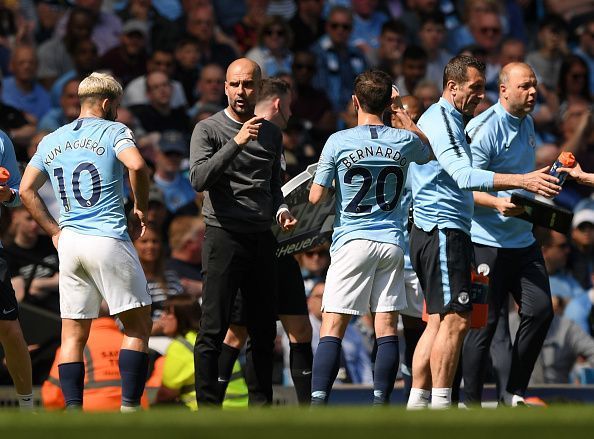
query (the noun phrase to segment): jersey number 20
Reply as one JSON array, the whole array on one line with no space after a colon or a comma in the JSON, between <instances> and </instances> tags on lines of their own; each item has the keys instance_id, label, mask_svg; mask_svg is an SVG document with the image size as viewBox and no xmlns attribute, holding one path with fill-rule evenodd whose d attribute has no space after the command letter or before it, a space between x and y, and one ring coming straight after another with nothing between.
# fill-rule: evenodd
<instances>
[{"instance_id":1,"label":"jersey number 20","mask_svg":"<svg viewBox=\"0 0 594 439\"><path fill-rule=\"evenodd\" d=\"M101 193L101 178L98 170L92 163L84 162L79 164L73 172L71 182L74 195L77 201L81 206L86 208L91 207L96 204L100 197ZM59 188L60 195L64 208L66 212L70 211L70 206L66 192L63 168L54 168L54 175L57 179ZM88 199L83 197L80 188L80 180L81 174L86 171L91 175L92 189L91 195Z\"/></svg>"},{"instance_id":2,"label":"jersey number 20","mask_svg":"<svg viewBox=\"0 0 594 439\"><path fill-rule=\"evenodd\" d=\"M398 202L400 193L402 189L404 180L404 175L400 167L393 166L389 166L382 169L377 178L375 194L376 202L380 209L384 211L392 211L396 206ZM373 179L373 175L367 168L361 167L352 167L344 174L344 182L352 185L353 177L357 175L363 177L363 181L362 186L345 209L346 212L355 213L362 213L371 212L372 206L370 205L360 204L368 192L372 185ZM392 174L396 176L396 189L394 198L389 201L386 200L385 189L385 185L387 177Z\"/></svg>"}]
</instances>

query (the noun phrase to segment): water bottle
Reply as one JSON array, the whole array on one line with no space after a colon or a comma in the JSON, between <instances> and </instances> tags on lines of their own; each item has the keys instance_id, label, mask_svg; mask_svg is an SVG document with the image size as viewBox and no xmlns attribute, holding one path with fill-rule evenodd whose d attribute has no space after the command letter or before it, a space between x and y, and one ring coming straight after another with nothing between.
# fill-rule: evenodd
<instances>
[{"instance_id":1,"label":"water bottle","mask_svg":"<svg viewBox=\"0 0 594 439\"><path fill-rule=\"evenodd\" d=\"M568 168L574 167L576 163L576 160L574 156L571 152L562 152L558 158L555 162L551 167L549 174L558 178L559 180L559 187L563 184L567 176L567 172L558 172L558 169L563 167Z\"/></svg>"},{"instance_id":2,"label":"water bottle","mask_svg":"<svg viewBox=\"0 0 594 439\"><path fill-rule=\"evenodd\" d=\"M490 269L488 265L483 263L478 266L476 271L472 270L471 273L471 289L470 298L472 305L471 328L481 328L487 325L488 318L488 304L489 278L488 276Z\"/></svg>"}]
</instances>

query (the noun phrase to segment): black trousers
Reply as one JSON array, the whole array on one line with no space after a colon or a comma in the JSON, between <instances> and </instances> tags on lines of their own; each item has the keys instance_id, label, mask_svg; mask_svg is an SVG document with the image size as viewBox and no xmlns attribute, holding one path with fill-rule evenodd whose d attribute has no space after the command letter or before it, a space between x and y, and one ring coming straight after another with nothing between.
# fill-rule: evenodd
<instances>
[{"instance_id":1,"label":"black trousers","mask_svg":"<svg viewBox=\"0 0 594 439\"><path fill-rule=\"evenodd\" d=\"M204 280L202 302L202 316L199 333L194 350L196 398L199 406L216 406L222 404L218 387L218 359L224 338L230 323L232 309L237 292L241 288L246 314L246 325L250 339L246 353L254 370L246 371L253 377L248 385L250 405L260 405L272 403L272 383L273 351L276 332L276 272L275 239L270 231L255 233L241 233L233 232L217 227L207 226L203 248L203 269Z\"/></svg>"},{"instance_id":2,"label":"black trousers","mask_svg":"<svg viewBox=\"0 0 594 439\"><path fill-rule=\"evenodd\" d=\"M475 258L476 266L485 263L490 267L489 277L490 281L488 322L485 328L470 330L465 339L462 358L465 399L466 404L480 403L481 399L490 346L496 331L502 308L508 299L509 292L519 306L520 324L513 345L511 355L511 363L507 380L503 384L508 392L519 395L524 395L537 358L541 349L553 316L549 281L540 248L536 243L528 247L517 249L504 249L475 244ZM495 368L502 368L499 360L495 359ZM505 349L505 345L499 339L500 347ZM500 330L505 331L506 324Z\"/></svg>"}]
</instances>

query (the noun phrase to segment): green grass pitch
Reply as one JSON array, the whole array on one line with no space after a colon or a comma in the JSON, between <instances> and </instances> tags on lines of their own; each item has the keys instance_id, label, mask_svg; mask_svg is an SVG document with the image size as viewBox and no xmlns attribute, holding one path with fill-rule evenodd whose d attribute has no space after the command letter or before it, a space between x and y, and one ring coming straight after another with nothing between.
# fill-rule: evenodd
<instances>
[{"instance_id":1,"label":"green grass pitch","mask_svg":"<svg viewBox=\"0 0 594 439\"><path fill-rule=\"evenodd\" d=\"M181 410L153 410L125 415L119 414L51 413L24 414L14 411L0 411L0 437L8 439L24 438L59 439L134 439L139 438L180 439L184 438L201 439L213 438L222 439L259 439L266 438L289 439L346 439L407 438L439 439L469 437L476 439L496 438L501 439L524 438L585 439L594 437L594 406L556 406L544 408L461 410L408 412L400 407L375 409L366 407L328 408L315 410L291 408L276 408L245 411L204 411L192 413Z\"/></svg>"}]
</instances>

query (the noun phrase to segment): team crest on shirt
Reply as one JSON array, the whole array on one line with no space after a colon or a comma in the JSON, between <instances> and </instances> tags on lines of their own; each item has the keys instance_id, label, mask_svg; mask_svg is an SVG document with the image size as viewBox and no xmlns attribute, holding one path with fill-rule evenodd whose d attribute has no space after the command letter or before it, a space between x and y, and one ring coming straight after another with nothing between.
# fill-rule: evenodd
<instances>
[{"instance_id":1,"label":"team crest on shirt","mask_svg":"<svg viewBox=\"0 0 594 439\"><path fill-rule=\"evenodd\" d=\"M529 135L529 144L533 149L537 146L536 145L535 137L531 135L530 137Z\"/></svg>"},{"instance_id":2,"label":"team crest on shirt","mask_svg":"<svg viewBox=\"0 0 594 439\"><path fill-rule=\"evenodd\" d=\"M458 296L458 302L463 305L465 305L469 303L470 299L470 297L468 293L466 292L461 292Z\"/></svg>"}]
</instances>

